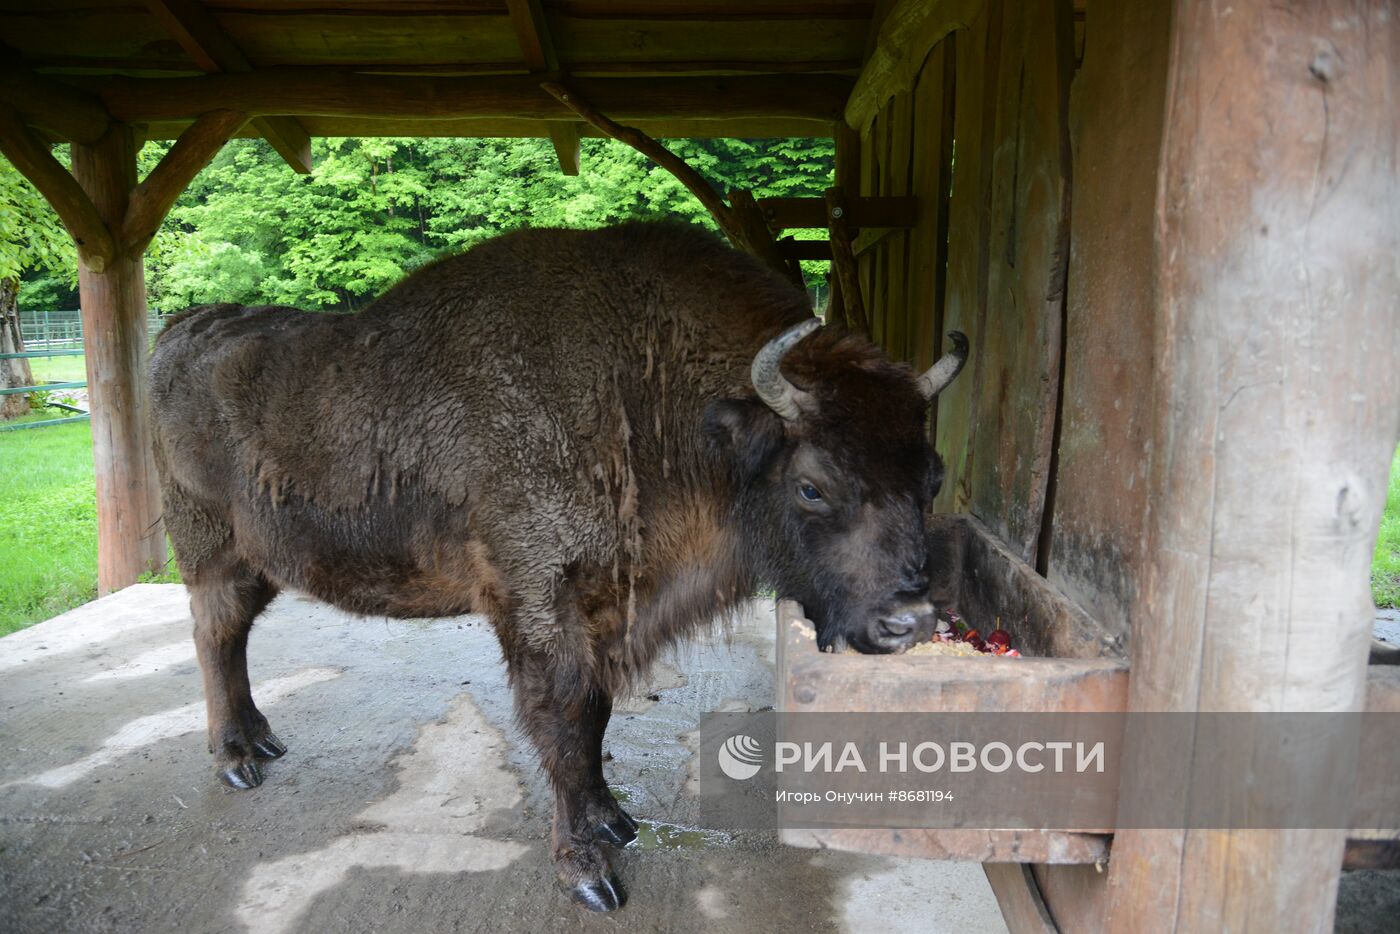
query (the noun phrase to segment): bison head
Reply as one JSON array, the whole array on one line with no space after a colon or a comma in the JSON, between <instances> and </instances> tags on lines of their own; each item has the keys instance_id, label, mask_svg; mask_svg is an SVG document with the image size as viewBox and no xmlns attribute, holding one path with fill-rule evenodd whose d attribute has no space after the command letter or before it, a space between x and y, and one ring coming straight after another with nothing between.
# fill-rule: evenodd
<instances>
[{"instance_id":1,"label":"bison head","mask_svg":"<svg viewBox=\"0 0 1400 934\"><path fill-rule=\"evenodd\" d=\"M892 653L929 637L936 623L930 600L925 515L943 480L943 464L928 442L925 428L928 403L958 374L969 352L964 335L953 331L954 349L922 376L888 360L876 347L854 335L825 330L812 318L774 337L754 358L751 374L757 398L718 400L708 410L708 427L735 478L737 515L746 561L783 597L799 600L815 623L821 648L839 650L847 645L866 653Z\"/></svg>"}]
</instances>

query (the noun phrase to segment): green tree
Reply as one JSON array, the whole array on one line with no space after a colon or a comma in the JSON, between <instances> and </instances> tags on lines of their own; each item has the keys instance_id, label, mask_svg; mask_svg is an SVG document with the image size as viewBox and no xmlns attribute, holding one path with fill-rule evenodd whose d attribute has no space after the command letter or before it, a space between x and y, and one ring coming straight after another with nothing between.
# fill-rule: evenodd
<instances>
[{"instance_id":1,"label":"green tree","mask_svg":"<svg viewBox=\"0 0 1400 934\"><path fill-rule=\"evenodd\" d=\"M25 351L18 316L18 299L22 276L28 271L76 277L76 250L57 217L42 197L7 159L0 159L0 353L16 353ZM35 381L27 359L0 360L0 385L6 388L33 385ZM0 396L0 419L14 418L28 411L29 401L25 394Z\"/></svg>"},{"instance_id":2,"label":"green tree","mask_svg":"<svg viewBox=\"0 0 1400 934\"><path fill-rule=\"evenodd\" d=\"M211 301L274 302L316 308L353 308L374 297L406 273L432 258L520 226L593 227L639 217L676 216L714 226L702 207L673 177L624 144L594 139L583 141L584 173L576 178L560 175L551 144L535 139L339 139L314 141L315 169L309 176L294 176L264 142L253 140L231 142L181 197L150 255L148 280L153 303L164 309ZM724 190L749 187L757 195L817 195L830 183L832 156L830 140L676 140L669 143Z\"/></svg>"}]
</instances>

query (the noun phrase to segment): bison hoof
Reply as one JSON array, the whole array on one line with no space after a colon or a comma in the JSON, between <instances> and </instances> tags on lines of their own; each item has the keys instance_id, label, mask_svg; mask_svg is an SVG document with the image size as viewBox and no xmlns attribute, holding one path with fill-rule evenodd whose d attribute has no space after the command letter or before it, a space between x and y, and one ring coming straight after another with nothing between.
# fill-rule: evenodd
<instances>
[{"instance_id":1,"label":"bison hoof","mask_svg":"<svg viewBox=\"0 0 1400 934\"><path fill-rule=\"evenodd\" d=\"M247 790L260 786L263 781L262 769L256 761L250 761L245 763L231 765L219 771L219 777L226 785L239 790Z\"/></svg>"},{"instance_id":2,"label":"bison hoof","mask_svg":"<svg viewBox=\"0 0 1400 934\"><path fill-rule=\"evenodd\" d=\"M280 757L287 751L287 747L273 734L269 732L263 738L252 743L252 747L256 757L260 759L275 759Z\"/></svg>"},{"instance_id":3,"label":"bison hoof","mask_svg":"<svg viewBox=\"0 0 1400 934\"><path fill-rule=\"evenodd\" d=\"M635 820L619 807L616 816L599 824L595 830L595 835L598 839L618 847L623 847L636 840L638 826Z\"/></svg>"},{"instance_id":4,"label":"bison hoof","mask_svg":"<svg viewBox=\"0 0 1400 934\"><path fill-rule=\"evenodd\" d=\"M570 893L573 900L589 910L600 912L610 912L618 909L626 903L627 896L620 880L615 873L610 872L604 877L593 879L584 879L574 884Z\"/></svg>"}]
</instances>

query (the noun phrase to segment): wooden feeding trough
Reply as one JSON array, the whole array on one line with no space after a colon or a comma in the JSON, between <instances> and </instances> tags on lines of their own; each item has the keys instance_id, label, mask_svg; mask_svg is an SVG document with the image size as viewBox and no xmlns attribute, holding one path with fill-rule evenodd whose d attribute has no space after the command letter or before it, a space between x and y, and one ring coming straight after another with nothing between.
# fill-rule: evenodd
<instances>
[{"instance_id":1,"label":"wooden feeding trough","mask_svg":"<svg viewBox=\"0 0 1400 934\"><path fill-rule=\"evenodd\" d=\"M143 250L179 192L232 134L264 136L297 172L310 171L312 135L537 136L553 140L563 172L579 173L579 136L623 138L685 179L735 243L796 278L798 258L832 259L831 320L864 331L893 357L926 369L956 328L974 348L966 372L940 396L928 430L948 469L936 506L948 597L975 613L998 615L1031 657L1015 661L823 658L789 629L798 609L783 609L782 702L792 709L1323 711L1400 710L1395 675L1366 669L1372 617L1367 573L1400 424L1399 250L1400 18L1389 0L1320 0L1307 4L1195 0L472 0L395 4L386 0L68 1L0 10L0 37L13 51L0 75L0 148L54 205L77 244L97 448L100 590L126 586L165 553L146 419ZM1326 930L1344 860L1389 860L1394 841L1327 830L1092 832L834 832L806 843L984 861L1014 930ZM720 193L654 145L661 137L830 135L836 143L835 183L823 198L757 200L748 192ZM1122 787L1150 794L1161 780L1149 755L1122 763ZM137 183L135 150L147 139L177 139L158 167ZM784 231L816 224L829 234L820 241L790 239ZM49 153L55 140L71 145L70 171Z\"/></svg>"},{"instance_id":2,"label":"wooden feeding trough","mask_svg":"<svg viewBox=\"0 0 1400 934\"><path fill-rule=\"evenodd\" d=\"M930 594L938 607L950 609L984 632L996 625L1008 630L1025 657L1008 658L913 655L880 656L821 652L800 604L781 600L778 605L779 710L800 713L1123 713L1129 709L1129 667L1119 636L1101 625L1025 563L975 517L956 515L934 517L928 541L934 577ZM1096 883L1111 858L1112 835L1100 827L1089 830L792 828L781 831L784 842L794 846L983 863L1013 930L1055 930L1045 891L1056 891L1058 912L1096 918ZM1400 829L1348 832L1343 865L1348 868L1393 868L1400 865ZM1368 670L1366 708L1370 712L1400 713L1400 665L1372 665ZM1093 867L1091 877L1065 867Z\"/></svg>"},{"instance_id":3,"label":"wooden feeding trough","mask_svg":"<svg viewBox=\"0 0 1400 934\"><path fill-rule=\"evenodd\" d=\"M1127 708L1128 668L1117 639L1099 629L1093 620L1017 558L974 517L940 516L930 534L934 602L987 629L998 619L1025 658L979 658L918 655L881 656L821 653L800 605L786 600L779 604L780 710L795 712L947 712L970 713L1060 712L1121 712ZM1100 833L1009 830L832 829L783 831L785 842L796 845L991 863L1100 864L1108 858L1108 838Z\"/></svg>"}]
</instances>

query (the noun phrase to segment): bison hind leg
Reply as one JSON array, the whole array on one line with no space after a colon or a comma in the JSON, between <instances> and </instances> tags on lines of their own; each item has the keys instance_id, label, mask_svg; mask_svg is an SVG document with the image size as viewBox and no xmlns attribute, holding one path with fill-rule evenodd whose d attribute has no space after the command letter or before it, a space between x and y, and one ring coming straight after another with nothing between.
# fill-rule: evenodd
<instances>
[{"instance_id":1,"label":"bison hind leg","mask_svg":"<svg viewBox=\"0 0 1400 934\"><path fill-rule=\"evenodd\" d=\"M224 783L236 789L250 789L263 783L261 760L277 758L287 751L253 701L246 664L246 646L253 621L277 593L276 588L260 574L236 560L204 561L188 584L195 623L196 650L203 677L208 723L209 746L216 760L216 772Z\"/></svg>"}]
</instances>

